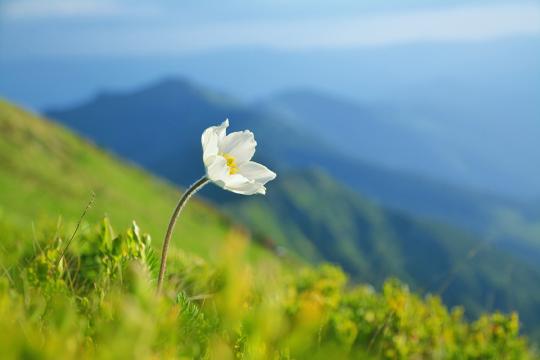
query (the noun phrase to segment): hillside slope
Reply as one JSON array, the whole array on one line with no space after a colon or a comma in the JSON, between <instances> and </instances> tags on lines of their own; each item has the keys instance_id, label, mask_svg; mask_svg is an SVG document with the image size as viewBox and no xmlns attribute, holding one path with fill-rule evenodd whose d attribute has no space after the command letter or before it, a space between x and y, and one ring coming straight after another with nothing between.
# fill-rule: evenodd
<instances>
[{"instance_id":1,"label":"hillside slope","mask_svg":"<svg viewBox=\"0 0 540 360\"><path fill-rule=\"evenodd\" d=\"M134 219L154 236L153 245L160 246L171 213L179 196L179 191L170 185L156 179L138 168L126 165L54 123L27 112L5 101L0 100L0 220L26 231L31 231L33 222L55 222L60 218L71 227L79 218L94 192L95 196L94 206L86 213L85 223L96 223L107 214L113 223L120 228L128 226ZM176 228L174 240L180 247L206 257L232 227L230 220L206 204L196 200L190 203Z\"/></svg>"},{"instance_id":2,"label":"hillside slope","mask_svg":"<svg viewBox=\"0 0 540 360\"><path fill-rule=\"evenodd\" d=\"M363 160L397 169L401 169L431 176L442 167L448 169L450 164L433 141L412 127L399 122L396 118L401 112L387 105L356 103L350 100L322 92L304 89L286 91L256 102L253 106L262 110L276 113L280 116L287 118L289 122L298 127L308 128L315 132L322 139L335 145L336 149L350 156Z\"/></svg>"}]
</instances>

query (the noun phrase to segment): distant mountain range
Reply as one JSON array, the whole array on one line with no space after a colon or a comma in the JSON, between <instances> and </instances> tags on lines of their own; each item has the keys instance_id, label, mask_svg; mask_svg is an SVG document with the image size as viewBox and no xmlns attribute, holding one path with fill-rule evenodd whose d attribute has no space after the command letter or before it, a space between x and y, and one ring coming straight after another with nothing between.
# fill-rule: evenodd
<instances>
[{"instance_id":1,"label":"distant mountain range","mask_svg":"<svg viewBox=\"0 0 540 360\"><path fill-rule=\"evenodd\" d=\"M200 154L199 138L205 127L229 116L233 129L251 128L256 132L261 144L260 156L273 167L279 169L319 166L352 189L386 206L452 224L472 231L532 259L540 258L540 243L535 237L537 231L522 233L521 223L537 223L538 219L527 217L524 211L528 205L501 197L483 194L443 183L414 173L374 165L344 152L342 141L321 136L322 124L314 120L312 126L284 113L280 108L270 109L268 105L247 106L223 94L216 93L184 80L171 78L135 91L122 93L103 93L87 103L70 109L49 111L48 115L92 139L99 145L140 164L154 172L179 184L187 185L203 173L202 163L182 154ZM343 138L354 137L357 129L371 127L370 134L358 132L358 138L372 138L368 143L386 142L385 136L392 131L390 125L359 117L355 123L369 123L365 125L346 125L345 117L335 116L330 123L343 130ZM331 109L342 103L331 99L317 99L314 107L330 104ZM419 157L421 150L415 150Z\"/></svg>"},{"instance_id":2,"label":"distant mountain range","mask_svg":"<svg viewBox=\"0 0 540 360\"><path fill-rule=\"evenodd\" d=\"M417 105L390 102L386 103L363 104L332 95L310 90L297 90L282 93L256 103L256 105L286 117L289 123L310 129L323 139L330 142L349 156L392 168L416 173L442 181L491 193L517 196L525 191L531 194L540 194L540 167L532 166L536 155L540 153L540 142L533 140L540 137L540 125L532 116L517 112L512 114L512 118L501 119L493 114L494 108L507 105L499 104L486 105L484 111L475 111L474 115L465 112L460 114L454 106L443 109L431 104Z\"/></svg>"},{"instance_id":3,"label":"distant mountain range","mask_svg":"<svg viewBox=\"0 0 540 360\"><path fill-rule=\"evenodd\" d=\"M321 138L317 129L268 104L245 105L226 95L213 92L184 80L170 78L133 92L101 94L88 103L68 109L48 111L49 116L74 129L104 147L180 185L187 185L202 174L200 135L207 126L221 122L226 117L230 117L232 130L252 129L256 134L259 146L256 158L277 170L279 177L269 188L268 197L262 200L231 195L213 188L203 191L204 195L223 205L224 209L262 233L270 235L274 241L314 261L327 260L337 262L358 278L376 282L388 276L399 276L419 288L428 291L442 291L446 301L452 304L465 303L475 314L489 304L502 309L518 308L532 318L540 317L534 309L540 300L528 286L517 286L518 282L533 283L539 271L540 245L536 237L538 220L527 206L513 200L466 190L408 172L374 165L353 156L347 156L334 140ZM376 138L380 131L373 129L372 137ZM393 131L389 125L385 131ZM505 254L496 248L507 250Z\"/></svg>"},{"instance_id":4,"label":"distant mountain range","mask_svg":"<svg viewBox=\"0 0 540 360\"><path fill-rule=\"evenodd\" d=\"M132 89L169 74L187 75L198 83L224 90L247 103L257 99L261 103L277 100L295 113L302 123L308 109L310 125L325 130L316 135L333 136L331 127L324 128L330 115L333 122L344 124L339 118L363 118L362 123L349 122L345 129L354 130L351 125L367 130L374 128L381 131L381 141L372 139L369 131L359 133L352 150L368 162L375 162L432 177L444 182L524 199L540 196L540 167L534 165L536 154L540 153L540 124L540 86L540 37L514 37L474 43L427 43L396 46L340 49L281 51L259 48L225 49L219 51L171 57L77 58L10 60L0 55L0 94L41 110L47 105L81 103L102 88ZM321 96L303 91L280 93L285 89L316 89L324 91ZM321 106L313 103L312 99L321 100ZM312 111L301 104L312 104Z\"/></svg>"}]
</instances>

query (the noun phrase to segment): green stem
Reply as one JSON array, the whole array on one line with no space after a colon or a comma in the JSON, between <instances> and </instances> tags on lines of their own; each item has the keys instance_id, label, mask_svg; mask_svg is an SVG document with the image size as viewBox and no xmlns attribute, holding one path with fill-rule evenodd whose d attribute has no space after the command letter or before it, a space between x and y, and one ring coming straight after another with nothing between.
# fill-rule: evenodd
<instances>
[{"instance_id":1,"label":"green stem","mask_svg":"<svg viewBox=\"0 0 540 360\"><path fill-rule=\"evenodd\" d=\"M173 230L176 223L178 217L182 211L184 207L187 202L191 197L193 195L205 185L210 181L206 176L204 176L189 187L180 199L173 213L168 226L163 245L161 263L157 287L157 294L161 293L164 277L166 270L166 263L169 245Z\"/></svg>"}]
</instances>

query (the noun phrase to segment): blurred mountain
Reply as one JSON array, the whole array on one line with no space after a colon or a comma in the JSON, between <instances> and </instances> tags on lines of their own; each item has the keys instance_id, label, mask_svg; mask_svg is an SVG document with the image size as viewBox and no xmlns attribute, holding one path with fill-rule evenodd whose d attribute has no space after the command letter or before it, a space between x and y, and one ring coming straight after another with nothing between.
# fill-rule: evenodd
<instances>
[{"instance_id":1,"label":"blurred mountain","mask_svg":"<svg viewBox=\"0 0 540 360\"><path fill-rule=\"evenodd\" d=\"M275 111L277 116L285 117L288 122L298 127L308 128L319 136L350 156L395 168L400 167L408 167L412 164L419 164L414 170L425 170L423 164L427 168L441 159L434 146L433 142L425 138L413 128L394 120L399 112L387 106L371 106L360 104L339 96L306 89L283 92L255 103L254 106L266 111Z\"/></svg>"},{"instance_id":2,"label":"blurred mountain","mask_svg":"<svg viewBox=\"0 0 540 360\"><path fill-rule=\"evenodd\" d=\"M362 104L333 95L309 90L297 90L280 93L255 104L260 107L286 116L290 123L310 129L323 139L333 144L349 156L397 169L413 172L449 183L492 193L518 197L526 192L533 195L540 192L536 185L540 183L540 167L531 166L536 154L540 154L540 142L533 140L540 136L540 126L529 113L515 112L510 120L492 112L504 112L501 103L485 105L484 109L461 113L454 107L442 108L432 104L419 106L409 104L389 103Z\"/></svg>"},{"instance_id":3,"label":"blurred mountain","mask_svg":"<svg viewBox=\"0 0 540 360\"><path fill-rule=\"evenodd\" d=\"M181 79L170 78L133 92L101 94L88 103L70 109L49 111L48 115L69 126L101 146L143 166L155 173L182 185L187 185L199 177L204 171L200 157L201 152L200 135L207 126L221 122L226 117L231 118L231 130L252 129L257 135L260 145L256 158L281 172L288 169L303 169L315 166L320 167L351 189L387 207L393 208L467 229L533 261L540 259L540 242L536 236L539 218L525 216L522 204L504 198L466 190L411 173L373 165L354 156L348 156L333 143L320 138L314 128L299 124L282 112L242 105L223 94L216 93ZM206 191L206 195L214 199L229 196L221 192Z\"/></svg>"},{"instance_id":4,"label":"blurred mountain","mask_svg":"<svg viewBox=\"0 0 540 360\"><path fill-rule=\"evenodd\" d=\"M200 154L200 135L206 126L220 122L226 117L230 117L233 131L249 128L257 132L262 148L261 154L275 167L297 167L320 166L351 187L384 204L401 209L478 229L490 223L490 210L495 206L514 206L518 203L503 198L466 190L405 171L397 171L360 160L355 156L346 156L339 149L340 145L323 139L317 134L316 126L304 126L278 111L246 106L222 94L213 92L182 79L170 78L133 92L113 93L102 93L88 103L68 109L48 111L49 115L90 138L98 144L126 158L137 162L157 173L178 183L187 185L203 172L202 164L194 165L187 154Z\"/></svg>"}]
</instances>

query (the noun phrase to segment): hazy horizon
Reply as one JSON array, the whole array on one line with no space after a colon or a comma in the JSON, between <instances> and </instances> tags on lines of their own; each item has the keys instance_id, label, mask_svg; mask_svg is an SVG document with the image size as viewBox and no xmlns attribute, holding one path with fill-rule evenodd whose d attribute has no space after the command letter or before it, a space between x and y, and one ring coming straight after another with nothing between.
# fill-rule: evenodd
<instances>
[{"instance_id":1,"label":"hazy horizon","mask_svg":"<svg viewBox=\"0 0 540 360\"><path fill-rule=\"evenodd\" d=\"M341 0L331 4L321 1L273 2L263 0L255 4L238 1L210 6L210 2L189 2L180 4L160 0L151 4L118 0L85 1L23 0L2 2L0 10L0 95L39 112L84 104L100 93L130 92L171 76L184 78L199 86L231 96L245 105L267 101L278 94L298 90L321 93L354 104L379 118L418 133L436 148L441 159L437 178L481 190L540 197L540 171L532 165L540 150L535 139L540 138L540 66L540 3L536 1L488 1L462 2L395 1L385 4ZM402 158L381 154L373 162L389 156L393 159L383 164L431 175L433 166L409 167ZM349 114L352 122L363 113ZM393 140L380 138L381 143Z\"/></svg>"}]
</instances>

